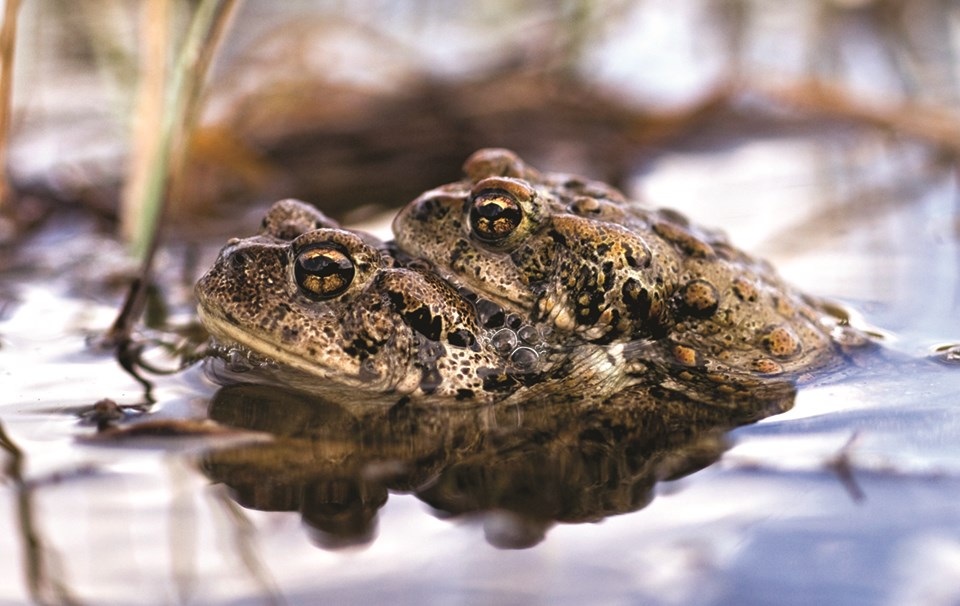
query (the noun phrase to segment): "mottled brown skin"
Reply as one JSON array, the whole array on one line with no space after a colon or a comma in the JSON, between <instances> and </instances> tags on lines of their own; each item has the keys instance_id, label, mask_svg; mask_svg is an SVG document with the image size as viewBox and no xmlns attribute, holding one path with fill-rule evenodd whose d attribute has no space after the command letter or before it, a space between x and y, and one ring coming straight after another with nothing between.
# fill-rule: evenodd
<instances>
[{"instance_id":1,"label":"mottled brown skin","mask_svg":"<svg viewBox=\"0 0 960 606\"><path fill-rule=\"evenodd\" d=\"M429 260L445 278L462 284L537 324L547 325L556 332L595 344L648 344L641 355L692 372L716 373L718 382L733 376L795 376L842 361L838 340L860 344L867 339L782 282L770 266L733 247L722 234L695 226L678 213L630 202L610 186L567 175L539 173L506 149L485 149L476 153L465 162L466 179L428 191L399 212L393 225L398 246L408 254ZM629 354L623 371L631 372Z\"/></svg>"},{"instance_id":2,"label":"mottled brown skin","mask_svg":"<svg viewBox=\"0 0 960 606\"><path fill-rule=\"evenodd\" d=\"M275 204L264 219L259 236L231 240L196 286L201 321L224 349L236 346L294 370L282 378L337 402L395 403L405 400L427 400L485 402L559 392L574 397L578 390L599 394L614 393L628 378L618 371L620 351L594 345L579 344L574 348L468 291L456 289L420 262L407 258L371 236L341 229L334 222L304 203L286 199ZM297 265L318 252L322 260L334 259L352 272L342 277L336 272L321 277L298 274ZM320 298L312 289L330 292Z\"/></svg>"}]
</instances>

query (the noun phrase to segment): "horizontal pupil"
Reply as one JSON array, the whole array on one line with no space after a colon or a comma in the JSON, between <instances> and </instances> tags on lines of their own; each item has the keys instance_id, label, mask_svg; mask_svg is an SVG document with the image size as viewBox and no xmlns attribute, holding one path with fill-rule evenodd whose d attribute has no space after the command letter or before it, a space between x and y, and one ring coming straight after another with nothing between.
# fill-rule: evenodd
<instances>
[{"instance_id":1,"label":"horizontal pupil","mask_svg":"<svg viewBox=\"0 0 960 606\"><path fill-rule=\"evenodd\" d=\"M323 252L307 256L301 261L301 265L306 272L322 277L325 277L339 273L349 271L351 265L348 259L339 254L336 259L329 253Z\"/></svg>"},{"instance_id":2,"label":"horizontal pupil","mask_svg":"<svg viewBox=\"0 0 960 606\"><path fill-rule=\"evenodd\" d=\"M353 280L355 274L355 270L352 259L341 251L323 247L319 247L301 251L296 259L294 267L294 276L298 285L307 296L319 300L325 300L339 295L346 291Z\"/></svg>"},{"instance_id":3,"label":"horizontal pupil","mask_svg":"<svg viewBox=\"0 0 960 606\"><path fill-rule=\"evenodd\" d=\"M505 213L516 210L508 202L499 200L488 200L478 205L478 211L480 215L484 217L493 218Z\"/></svg>"}]
</instances>

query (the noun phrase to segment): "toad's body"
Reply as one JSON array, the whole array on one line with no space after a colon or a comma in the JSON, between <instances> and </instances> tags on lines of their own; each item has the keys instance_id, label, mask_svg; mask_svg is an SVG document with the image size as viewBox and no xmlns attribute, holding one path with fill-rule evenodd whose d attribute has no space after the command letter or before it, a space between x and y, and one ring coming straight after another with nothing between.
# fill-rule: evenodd
<instances>
[{"instance_id":1,"label":"toad's body","mask_svg":"<svg viewBox=\"0 0 960 606\"><path fill-rule=\"evenodd\" d=\"M618 191L606 185L563 174L543 174L527 166L512 151L491 149L475 153L465 164L466 179L429 191L403 209L393 223L398 245L410 255L430 260L438 272L529 318L532 322L595 344L651 340L679 366L714 372L765 375L794 375L835 363L838 359L838 339L862 343L863 337L830 315L819 304L789 288L768 265L733 247L722 234L696 226L674 211L653 209L627 200Z\"/></svg>"},{"instance_id":2,"label":"toad's body","mask_svg":"<svg viewBox=\"0 0 960 606\"><path fill-rule=\"evenodd\" d=\"M676 213L635 205L609 186L563 175L539 174L506 150L483 150L467 160L467 179L427 192L404 209L395 220L396 245L343 229L306 204L287 200L273 205L256 237L231 241L196 287L202 321L217 340L269 358L309 379L310 388L338 402L424 400L485 402L528 397L548 397L561 400L610 396L626 388L665 387L701 401L741 393L763 383L795 378L836 363L844 357L836 337L854 341L861 336L782 283L769 267L734 248L719 234L694 227Z\"/></svg>"}]
</instances>

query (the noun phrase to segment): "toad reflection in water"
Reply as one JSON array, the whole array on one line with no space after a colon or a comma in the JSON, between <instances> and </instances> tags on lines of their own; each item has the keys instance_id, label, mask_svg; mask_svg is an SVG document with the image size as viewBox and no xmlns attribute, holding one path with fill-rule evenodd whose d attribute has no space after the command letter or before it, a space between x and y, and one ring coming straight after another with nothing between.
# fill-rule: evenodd
<instances>
[{"instance_id":1,"label":"toad reflection in water","mask_svg":"<svg viewBox=\"0 0 960 606\"><path fill-rule=\"evenodd\" d=\"M723 431L791 408L795 391L788 383L759 385L750 395L699 401L691 394L656 386L635 386L602 401L588 399L559 405L548 401L464 407L442 407L410 403L388 409L356 411L295 391L264 385L237 385L221 388L210 405L209 416L223 425L272 433L274 441L213 451L204 456L200 466L207 476L230 487L236 500L245 507L270 511L298 511L313 541L324 548L335 548L368 543L375 537L377 513L392 492L413 494L446 517L482 514L489 542L499 547L520 548L538 544L553 523L597 522L606 517L642 509L652 499L655 482L678 478L712 464L724 451Z\"/></svg>"}]
</instances>

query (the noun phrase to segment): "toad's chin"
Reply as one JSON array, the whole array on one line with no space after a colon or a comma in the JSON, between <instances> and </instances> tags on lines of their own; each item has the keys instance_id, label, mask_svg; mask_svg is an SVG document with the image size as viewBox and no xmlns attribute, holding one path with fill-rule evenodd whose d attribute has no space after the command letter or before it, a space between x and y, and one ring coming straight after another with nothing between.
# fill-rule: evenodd
<instances>
[{"instance_id":1,"label":"toad's chin","mask_svg":"<svg viewBox=\"0 0 960 606\"><path fill-rule=\"evenodd\" d=\"M413 372L390 376L376 376L361 372L360 364L344 354L338 365L328 357L315 360L296 354L278 343L250 333L216 311L201 304L198 308L199 318L212 337L212 361L207 366L207 374L218 384L261 382L284 385L315 394L339 403L392 401L414 390L419 383L419 375Z\"/></svg>"}]
</instances>

